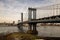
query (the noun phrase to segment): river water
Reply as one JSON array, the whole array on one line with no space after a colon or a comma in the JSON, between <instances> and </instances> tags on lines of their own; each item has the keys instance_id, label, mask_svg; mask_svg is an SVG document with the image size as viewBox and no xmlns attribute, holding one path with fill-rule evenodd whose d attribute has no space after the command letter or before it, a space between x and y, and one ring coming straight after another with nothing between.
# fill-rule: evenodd
<instances>
[{"instance_id":1,"label":"river water","mask_svg":"<svg viewBox=\"0 0 60 40\"><path fill-rule=\"evenodd\" d=\"M60 27L58 26L39 26L41 27L37 27L38 35L38 36L42 36L51 37L60 37ZM18 28L15 26L16 27L12 26L13 27L9 26L11 27L0 27L0 33L7 33L11 32L9 33L14 32L18 32ZM28 30L28 27L25 27L23 28L25 32L26 31Z\"/></svg>"}]
</instances>

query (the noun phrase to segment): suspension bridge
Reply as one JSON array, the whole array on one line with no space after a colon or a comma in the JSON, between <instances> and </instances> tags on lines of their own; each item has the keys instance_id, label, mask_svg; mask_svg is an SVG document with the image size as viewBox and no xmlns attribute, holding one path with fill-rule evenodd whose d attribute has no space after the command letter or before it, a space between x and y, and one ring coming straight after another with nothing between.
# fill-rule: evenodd
<instances>
[{"instance_id":1,"label":"suspension bridge","mask_svg":"<svg viewBox=\"0 0 60 40\"><path fill-rule=\"evenodd\" d=\"M29 24L29 27L28 33L31 33L29 31L32 31L31 35L32 34L38 34L38 31L36 29L36 25L39 23L60 23L60 4L54 4L56 5L52 5L39 8L32 8L28 8L28 21L21 21L23 22L18 23L18 25L22 24L26 24L24 23ZM41 13L46 13L44 12L45 10L47 14L48 13L52 14L51 13L54 15L50 16L37 19L36 18L36 11L39 9L40 10L39 13L42 9L42 12ZM21 18L23 20L23 14ZM39 16L40 13L38 14ZM32 28L33 26L33 30ZM50 12L48 12L48 11L49 11Z\"/></svg>"}]
</instances>

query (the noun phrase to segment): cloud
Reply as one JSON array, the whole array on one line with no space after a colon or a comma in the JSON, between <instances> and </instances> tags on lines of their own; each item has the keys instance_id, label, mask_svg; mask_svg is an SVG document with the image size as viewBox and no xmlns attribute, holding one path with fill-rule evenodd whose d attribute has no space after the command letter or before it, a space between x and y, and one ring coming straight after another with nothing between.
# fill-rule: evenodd
<instances>
[{"instance_id":1,"label":"cloud","mask_svg":"<svg viewBox=\"0 0 60 40\"><path fill-rule=\"evenodd\" d=\"M4 17L5 20L5 17L7 17L13 20L19 20L20 18L20 13L23 12L24 14L24 19L28 20L27 19L28 15L28 11L27 8L30 7L39 7L47 5L55 4L56 3L60 3L60 0L0 0L0 17L4 18L2 16L6 16Z\"/></svg>"}]
</instances>

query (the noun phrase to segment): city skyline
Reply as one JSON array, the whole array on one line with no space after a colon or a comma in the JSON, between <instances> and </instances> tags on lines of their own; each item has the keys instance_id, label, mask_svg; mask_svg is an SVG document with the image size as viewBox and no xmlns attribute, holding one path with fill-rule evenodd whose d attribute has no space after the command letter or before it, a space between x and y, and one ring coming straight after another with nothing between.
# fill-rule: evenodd
<instances>
[{"instance_id":1,"label":"city skyline","mask_svg":"<svg viewBox=\"0 0 60 40\"><path fill-rule=\"evenodd\" d=\"M28 14L28 9L27 11L28 7L39 7L51 5L60 3L60 0L0 0L0 22L9 22L16 21L16 22L21 19L21 14L23 11L24 15L23 13L24 17L24 20L27 20L28 16L27 12ZM47 14L43 15L41 13L42 16L41 17L45 16ZM40 17L40 16L39 15L39 17Z\"/></svg>"}]
</instances>

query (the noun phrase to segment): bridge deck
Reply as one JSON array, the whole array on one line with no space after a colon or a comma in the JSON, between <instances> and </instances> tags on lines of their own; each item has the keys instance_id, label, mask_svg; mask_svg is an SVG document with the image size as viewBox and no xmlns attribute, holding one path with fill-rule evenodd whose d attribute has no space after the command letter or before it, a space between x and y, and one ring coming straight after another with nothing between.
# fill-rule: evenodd
<instances>
[{"instance_id":1,"label":"bridge deck","mask_svg":"<svg viewBox=\"0 0 60 40\"><path fill-rule=\"evenodd\" d=\"M60 19L50 19L48 20L38 20L28 21L20 22L23 23L60 23Z\"/></svg>"},{"instance_id":2,"label":"bridge deck","mask_svg":"<svg viewBox=\"0 0 60 40\"><path fill-rule=\"evenodd\" d=\"M60 15L56 15L58 16L54 16L46 17L38 19L32 19L31 21L27 21L21 22L19 23L60 23ZM57 19L57 17L58 17L58 18Z\"/></svg>"}]
</instances>

